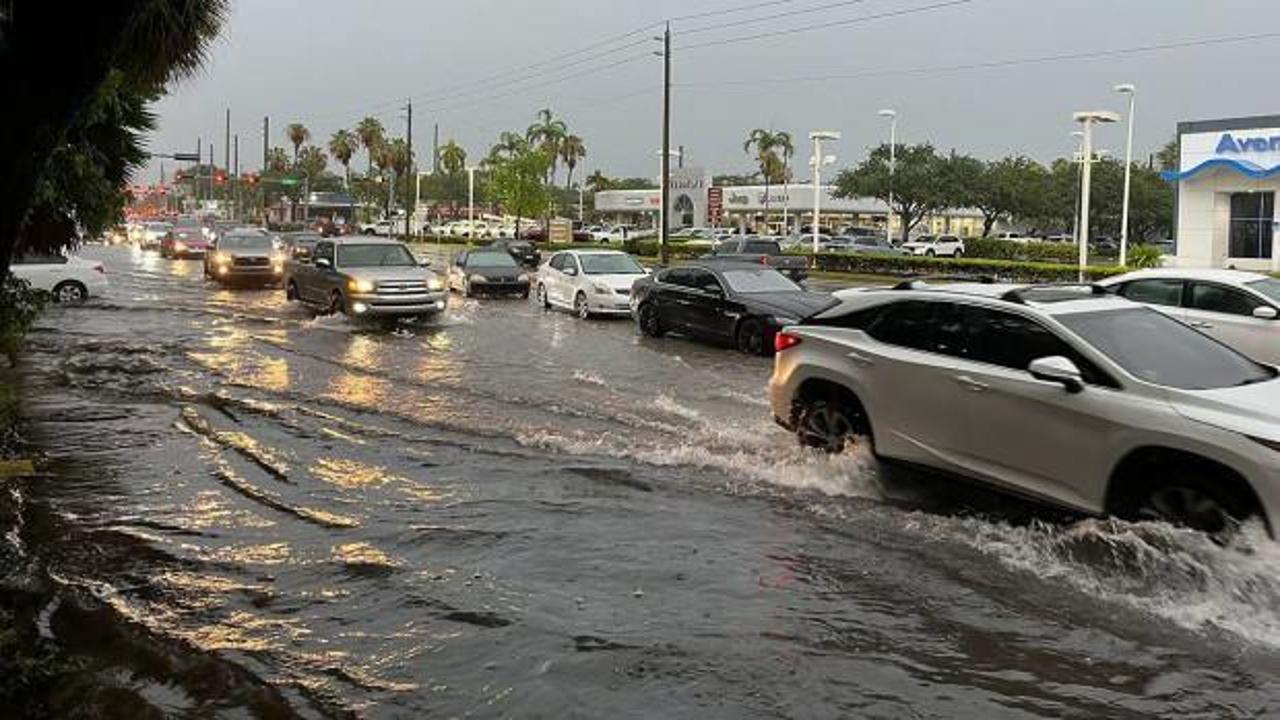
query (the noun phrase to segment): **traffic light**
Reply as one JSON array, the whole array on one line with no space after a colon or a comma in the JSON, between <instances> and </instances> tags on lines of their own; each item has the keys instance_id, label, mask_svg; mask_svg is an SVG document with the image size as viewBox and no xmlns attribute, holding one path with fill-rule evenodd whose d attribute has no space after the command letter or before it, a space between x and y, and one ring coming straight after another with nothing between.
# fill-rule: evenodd
<instances>
[{"instance_id":1,"label":"traffic light","mask_svg":"<svg viewBox=\"0 0 1280 720\"><path fill-rule=\"evenodd\" d=\"M250 186L257 185L260 181L260 177L257 173L253 173L246 176L246 181Z\"/></svg>"},{"instance_id":2,"label":"traffic light","mask_svg":"<svg viewBox=\"0 0 1280 720\"><path fill-rule=\"evenodd\" d=\"M226 179L226 175L225 171L217 171L215 174L215 180L216 184L221 185L225 183Z\"/></svg>"}]
</instances>

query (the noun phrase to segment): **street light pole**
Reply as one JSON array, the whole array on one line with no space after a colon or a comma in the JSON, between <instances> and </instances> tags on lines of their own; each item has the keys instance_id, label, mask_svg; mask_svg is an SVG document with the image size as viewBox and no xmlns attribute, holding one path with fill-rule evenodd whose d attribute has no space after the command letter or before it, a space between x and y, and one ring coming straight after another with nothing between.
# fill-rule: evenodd
<instances>
[{"instance_id":1,"label":"street light pole","mask_svg":"<svg viewBox=\"0 0 1280 720\"><path fill-rule=\"evenodd\" d=\"M469 232L474 233L474 199L475 177L476 166L469 166L466 168L468 175L468 226Z\"/></svg>"},{"instance_id":2,"label":"street light pole","mask_svg":"<svg viewBox=\"0 0 1280 720\"><path fill-rule=\"evenodd\" d=\"M889 175L889 197L886 218L886 241L892 245L892 227L894 196L894 183L896 168L896 134L897 112L892 109L881 109L878 114L890 119L890 152Z\"/></svg>"},{"instance_id":3,"label":"street light pole","mask_svg":"<svg viewBox=\"0 0 1280 720\"><path fill-rule=\"evenodd\" d=\"M659 235L660 243L660 264L665 267L668 262L669 216L670 153L671 65L671 39L670 24L667 23L663 36L663 46L664 72L662 130L661 185L660 193L661 202Z\"/></svg>"},{"instance_id":4,"label":"street light pole","mask_svg":"<svg viewBox=\"0 0 1280 720\"><path fill-rule=\"evenodd\" d=\"M1093 160L1093 126L1098 123L1118 122L1119 117L1116 113L1104 111L1077 112L1072 117L1083 125L1082 156L1082 184L1080 206L1079 235L1079 281L1084 283L1087 264L1090 233L1089 218L1091 179L1091 167Z\"/></svg>"},{"instance_id":5,"label":"street light pole","mask_svg":"<svg viewBox=\"0 0 1280 720\"><path fill-rule=\"evenodd\" d=\"M1121 231L1119 249L1119 265L1123 268L1127 263L1127 250L1128 240L1132 161L1135 105L1136 101L1136 86L1132 84L1122 84L1115 87L1115 91L1121 94L1128 95L1129 103L1127 119L1127 132Z\"/></svg>"},{"instance_id":6,"label":"street light pole","mask_svg":"<svg viewBox=\"0 0 1280 720\"><path fill-rule=\"evenodd\" d=\"M809 136L814 145L811 162L813 169L814 193L814 208L812 224L813 250L815 258L819 251L820 219L821 178L821 166L835 162L833 157L823 157L821 144L823 140L839 141L841 134L836 131L812 131Z\"/></svg>"}]
</instances>

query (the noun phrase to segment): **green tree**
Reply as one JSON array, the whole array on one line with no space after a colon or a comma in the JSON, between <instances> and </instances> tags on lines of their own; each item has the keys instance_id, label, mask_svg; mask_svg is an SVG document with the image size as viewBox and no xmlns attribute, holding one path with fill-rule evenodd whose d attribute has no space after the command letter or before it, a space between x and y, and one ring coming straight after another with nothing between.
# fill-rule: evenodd
<instances>
[{"instance_id":1,"label":"green tree","mask_svg":"<svg viewBox=\"0 0 1280 720\"><path fill-rule=\"evenodd\" d=\"M789 179L788 162L795 152L791 135L783 131L776 132L760 128L751 130L743 146L744 152L750 155L754 152L754 157L765 185L765 213L767 218L769 211L770 187L774 184L785 182Z\"/></svg>"},{"instance_id":2,"label":"green tree","mask_svg":"<svg viewBox=\"0 0 1280 720\"><path fill-rule=\"evenodd\" d=\"M295 168L298 174L306 178L309 185L324 172L327 166L328 159L324 151L317 146L307 145L302 147L298 155L298 159L295 164Z\"/></svg>"},{"instance_id":3,"label":"green tree","mask_svg":"<svg viewBox=\"0 0 1280 720\"><path fill-rule=\"evenodd\" d=\"M893 210L902 223L902 240L907 240L915 226L927 215L946 208L952 202L954 193L951 169L946 158L939 156L931 144L926 143L915 145L899 145L896 154L896 165L891 184L889 169L890 147L884 144L872 150L868 158L855 168L842 171L835 179L835 196L840 197L873 197L889 203L891 185L893 193Z\"/></svg>"},{"instance_id":4,"label":"green tree","mask_svg":"<svg viewBox=\"0 0 1280 720\"><path fill-rule=\"evenodd\" d=\"M31 209L57 150L75 142L73 127L89 128L95 124L85 117L116 69L132 91L147 99L173 81L192 76L203 62L208 48L222 26L229 8L228 0L121 0L110 3L91 3L70 8L64 3L9 2L0 27L0 93L9 108L21 110L6 113L4 133L0 133L0 279L7 275L15 244L26 226L36 219ZM101 157L102 167L118 165L121 160ZM85 187L82 192L95 193L97 188ZM57 207L64 216L70 211Z\"/></svg>"},{"instance_id":5,"label":"green tree","mask_svg":"<svg viewBox=\"0 0 1280 720\"><path fill-rule=\"evenodd\" d=\"M511 132L502 132L499 136L497 141L491 148L487 160L488 164L495 164L499 161L520 155L530 150L531 144L525 136Z\"/></svg>"},{"instance_id":6,"label":"green tree","mask_svg":"<svg viewBox=\"0 0 1280 720\"><path fill-rule=\"evenodd\" d=\"M268 152L266 166L267 172L279 175L283 175L289 172L290 166L289 158L284 149L277 147L272 147Z\"/></svg>"},{"instance_id":7,"label":"green tree","mask_svg":"<svg viewBox=\"0 0 1280 720\"><path fill-rule=\"evenodd\" d=\"M516 234L519 235L519 217L533 217L544 212L549 205L551 197L544 180L551 161L548 155L540 149L526 148L510 156L502 158L492 165L489 175L489 186L493 194L507 212L517 216Z\"/></svg>"},{"instance_id":8,"label":"green tree","mask_svg":"<svg viewBox=\"0 0 1280 720\"><path fill-rule=\"evenodd\" d=\"M565 188L567 189L571 186L573 173L577 165L587 154L584 141L578 136L574 134L568 134L562 139L559 150L559 157L564 163L567 169Z\"/></svg>"},{"instance_id":9,"label":"green tree","mask_svg":"<svg viewBox=\"0 0 1280 720\"><path fill-rule=\"evenodd\" d=\"M310 139L310 132L303 124L294 122L286 126L285 133L289 141L293 147L294 161L296 162L298 158L300 147Z\"/></svg>"},{"instance_id":10,"label":"green tree","mask_svg":"<svg viewBox=\"0 0 1280 720\"><path fill-rule=\"evenodd\" d=\"M467 155L466 150L454 141L451 139L440 147L440 160L441 166L447 175L456 175L464 171L466 167Z\"/></svg>"},{"instance_id":11,"label":"green tree","mask_svg":"<svg viewBox=\"0 0 1280 720\"><path fill-rule=\"evenodd\" d=\"M1163 171L1175 171L1179 169L1180 155L1179 140L1176 135L1159 149L1156 154L1156 168Z\"/></svg>"},{"instance_id":12,"label":"green tree","mask_svg":"<svg viewBox=\"0 0 1280 720\"><path fill-rule=\"evenodd\" d=\"M371 175L380 148L385 140L385 130L382 124L376 117L365 117L356 126L355 133L361 145L366 151L368 162L366 175Z\"/></svg>"},{"instance_id":13,"label":"green tree","mask_svg":"<svg viewBox=\"0 0 1280 720\"><path fill-rule=\"evenodd\" d=\"M988 237L996 223L1003 220L1011 222L1014 218L1031 217L1037 213L1039 204L1047 190L1047 171L1042 165L1024 156L1015 156L988 163L980 163L980 168L975 176L968 178L952 178L967 183L972 190L952 206L968 205L983 212L983 237Z\"/></svg>"},{"instance_id":14,"label":"green tree","mask_svg":"<svg viewBox=\"0 0 1280 720\"><path fill-rule=\"evenodd\" d=\"M566 122L555 118L551 108L544 108L537 113L538 120L527 129L525 137L529 145L537 147L549 161L545 182L550 184L555 174L562 144L568 133Z\"/></svg>"},{"instance_id":15,"label":"green tree","mask_svg":"<svg viewBox=\"0 0 1280 720\"><path fill-rule=\"evenodd\" d=\"M341 129L332 134L328 145L329 151L338 162L343 165L345 186L350 187L350 162L359 144L359 140L350 130Z\"/></svg>"}]
</instances>

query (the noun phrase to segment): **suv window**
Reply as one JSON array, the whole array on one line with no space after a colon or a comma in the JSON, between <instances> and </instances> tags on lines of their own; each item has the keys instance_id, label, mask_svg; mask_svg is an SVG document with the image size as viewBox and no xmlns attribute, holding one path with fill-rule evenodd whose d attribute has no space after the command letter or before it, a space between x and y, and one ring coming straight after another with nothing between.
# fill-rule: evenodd
<instances>
[{"instance_id":1,"label":"suv window","mask_svg":"<svg viewBox=\"0 0 1280 720\"><path fill-rule=\"evenodd\" d=\"M736 240L727 240L718 245L714 254L734 254L738 253L741 242Z\"/></svg>"},{"instance_id":2,"label":"suv window","mask_svg":"<svg viewBox=\"0 0 1280 720\"><path fill-rule=\"evenodd\" d=\"M1142 303L1176 307L1180 305L1183 288L1183 281L1174 279L1150 279L1132 281L1124 284L1120 289L1118 294L1132 301Z\"/></svg>"},{"instance_id":3,"label":"suv window","mask_svg":"<svg viewBox=\"0 0 1280 720\"><path fill-rule=\"evenodd\" d=\"M933 351L932 338L932 325L933 303L921 301L904 301L889 305L874 320L867 329L869 335L880 342L918 350Z\"/></svg>"},{"instance_id":4,"label":"suv window","mask_svg":"<svg viewBox=\"0 0 1280 720\"><path fill-rule=\"evenodd\" d=\"M1191 284L1189 307L1200 310L1238 315L1251 315L1255 308L1263 303L1241 292L1228 287L1214 284L1196 282Z\"/></svg>"},{"instance_id":5,"label":"suv window","mask_svg":"<svg viewBox=\"0 0 1280 720\"><path fill-rule=\"evenodd\" d=\"M24 253L14 257L13 264L20 265L49 265L66 264L68 261L66 257L58 255L41 253Z\"/></svg>"},{"instance_id":6,"label":"suv window","mask_svg":"<svg viewBox=\"0 0 1280 720\"><path fill-rule=\"evenodd\" d=\"M335 259L335 248L333 242L322 242L317 244L314 253L314 260L325 259L332 265Z\"/></svg>"},{"instance_id":7,"label":"suv window","mask_svg":"<svg viewBox=\"0 0 1280 720\"><path fill-rule=\"evenodd\" d=\"M776 242L768 241L748 241L743 244L742 252L745 254L757 254L776 255L781 253L779 246Z\"/></svg>"},{"instance_id":8,"label":"suv window","mask_svg":"<svg viewBox=\"0 0 1280 720\"><path fill-rule=\"evenodd\" d=\"M814 317L801 321L802 325L843 328L861 330L867 330L877 319L886 306L881 305L873 307L854 311L831 317Z\"/></svg>"},{"instance_id":9,"label":"suv window","mask_svg":"<svg viewBox=\"0 0 1280 720\"><path fill-rule=\"evenodd\" d=\"M683 287L692 287L692 281L691 270L687 268L674 268L664 272L657 278L660 282Z\"/></svg>"},{"instance_id":10,"label":"suv window","mask_svg":"<svg viewBox=\"0 0 1280 720\"><path fill-rule=\"evenodd\" d=\"M962 324L967 330L967 342L964 351L969 359L1025 372L1033 360L1044 357L1063 356L1073 361L1081 371L1084 382L1096 385L1116 386L1116 383L1067 343L1051 331L1033 320L1019 315L988 308L964 306L961 311L963 317ZM938 352L947 352L940 347Z\"/></svg>"}]
</instances>

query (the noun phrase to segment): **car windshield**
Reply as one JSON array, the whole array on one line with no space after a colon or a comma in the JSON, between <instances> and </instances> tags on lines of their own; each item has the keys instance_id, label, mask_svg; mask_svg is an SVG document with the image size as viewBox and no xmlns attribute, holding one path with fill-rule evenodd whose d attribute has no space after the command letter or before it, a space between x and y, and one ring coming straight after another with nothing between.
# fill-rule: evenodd
<instances>
[{"instance_id":1,"label":"car windshield","mask_svg":"<svg viewBox=\"0 0 1280 720\"><path fill-rule=\"evenodd\" d=\"M778 292L798 292L802 289L777 271L769 268L749 269L744 268L724 271L723 276L732 291L742 294Z\"/></svg>"},{"instance_id":2,"label":"car windshield","mask_svg":"<svg viewBox=\"0 0 1280 720\"><path fill-rule=\"evenodd\" d=\"M1136 377L1154 384L1188 390L1201 390L1246 385L1272 379L1276 373L1160 312L1143 307L1131 309L1063 315L1058 318L1067 327Z\"/></svg>"},{"instance_id":3,"label":"car windshield","mask_svg":"<svg viewBox=\"0 0 1280 720\"><path fill-rule=\"evenodd\" d=\"M264 250L273 248L273 239L265 235L227 235L220 240L218 247L221 249L259 249Z\"/></svg>"},{"instance_id":4,"label":"car windshield","mask_svg":"<svg viewBox=\"0 0 1280 720\"><path fill-rule=\"evenodd\" d=\"M400 245L392 244L369 244L365 245L338 245L338 266L346 268L416 266L416 261L406 248Z\"/></svg>"},{"instance_id":5,"label":"car windshield","mask_svg":"<svg viewBox=\"0 0 1280 720\"><path fill-rule=\"evenodd\" d=\"M630 256L621 253L611 254L582 254L578 256L583 269L583 273L587 275L622 274L645 274L645 270Z\"/></svg>"},{"instance_id":6,"label":"car windshield","mask_svg":"<svg viewBox=\"0 0 1280 720\"><path fill-rule=\"evenodd\" d=\"M511 268L517 267L515 260L508 254L504 252L477 252L467 256L467 267Z\"/></svg>"},{"instance_id":7,"label":"car windshield","mask_svg":"<svg viewBox=\"0 0 1280 720\"><path fill-rule=\"evenodd\" d=\"M1258 280L1246 282L1245 286L1264 295L1273 301L1280 302L1280 280L1272 278L1266 278Z\"/></svg>"},{"instance_id":8,"label":"car windshield","mask_svg":"<svg viewBox=\"0 0 1280 720\"><path fill-rule=\"evenodd\" d=\"M745 254L780 254L780 249L777 243L773 241L748 241L743 244L742 252Z\"/></svg>"}]
</instances>

